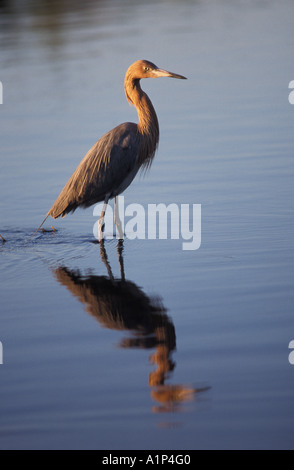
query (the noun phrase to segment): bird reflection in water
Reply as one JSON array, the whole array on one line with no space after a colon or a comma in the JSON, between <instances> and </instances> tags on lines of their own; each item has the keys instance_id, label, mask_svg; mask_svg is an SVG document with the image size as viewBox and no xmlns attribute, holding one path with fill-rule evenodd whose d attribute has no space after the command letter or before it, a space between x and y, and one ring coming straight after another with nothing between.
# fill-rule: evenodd
<instances>
[{"instance_id":1,"label":"bird reflection in water","mask_svg":"<svg viewBox=\"0 0 294 470\"><path fill-rule=\"evenodd\" d=\"M100 255L107 268L108 277L94 275L84 276L77 270L71 270L66 267L59 267L53 271L59 283L65 286L78 300L84 304L87 312L94 317L104 327L115 330L123 330L128 332L128 336L121 341L119 346L123 348L132 348L155 349L155 352L151 355L150 360L157 368L149 374L149 385L151 389L151 397L159 404L153 407L153 412L163 412L178 411L184 403L194 400L197 393L207 390L207 388L201 388L197 389L191 386L183 385L170 385L165 383L170 373L176 365L171 356L176 347L176 337L174 325L159 297L148 296L133 282L125 279L123 260L123 240L119 240L117 246L121 275L121 279L114 278L106 253L104 242L100 243Z\"/></svg>"}]
</instances>

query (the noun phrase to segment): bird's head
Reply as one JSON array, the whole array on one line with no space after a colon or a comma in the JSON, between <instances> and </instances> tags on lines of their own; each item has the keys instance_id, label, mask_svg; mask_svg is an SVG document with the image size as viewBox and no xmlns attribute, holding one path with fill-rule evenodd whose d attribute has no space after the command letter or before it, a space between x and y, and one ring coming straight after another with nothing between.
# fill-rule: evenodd
<instances>
[{"instance_id":1,"label":"bird's head","mask_svg":"<svg viewBox=\"0 0 294 470\"><path fill-rule=\"evenodd\" d=\"M129 91L130 87L138 86L139 81L144 78L151 78L168 77L180 79L187 79L184 76L170 72L166 70L158 68L155 64L149 61L145 60L138 60L131 65L128 69L126 73L125 80L125 89L127 98L130 103L132 103L132 100L130 96Z\"/></svg>"},{"instance_id":2,"label":"bird's head","mask_svg":"<svg viewBox=\"0 0 294 470\"><path fill-rule=\"evenodd\" d=\"M128 70L126 76L128 76L134 80L139 80L145 78L149 78L170 77L180 79L187 79L184 76L167 71L168 70L161 69L151 62L146 60L138 60L131 65Z\"/></svg>"}]
</instances>

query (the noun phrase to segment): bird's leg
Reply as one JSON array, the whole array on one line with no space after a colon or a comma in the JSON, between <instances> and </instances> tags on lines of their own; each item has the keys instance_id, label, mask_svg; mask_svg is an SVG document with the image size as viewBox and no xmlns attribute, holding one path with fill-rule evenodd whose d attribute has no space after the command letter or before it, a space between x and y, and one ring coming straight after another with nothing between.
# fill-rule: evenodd
<instances>
[{"instance_id":1,"label":"bird's leg","mask_svg":"<svg viewBox=\"0 0 294 470\"><path fill-rule=\"evenodd\" d=\"M103 234L105 226L104 221L105 214L108 201L109 200L105 200L104 203L102 211L100 217L98 221L98 238L100 243L103 238Z\"/></svg>"},{"instance_id":2,"label":"bird's leg","mask_svg":"<svg viewBox=\"0 0 294 470\"><path fill-rule=\"evenodd\" d=\"M124 236L122 228L121 219L120 221L118 206L117 201L117 197L115 197L115 205L114 220L117 230L118 230L119 240L123 240Z\"/></svg>"}]
</instances>

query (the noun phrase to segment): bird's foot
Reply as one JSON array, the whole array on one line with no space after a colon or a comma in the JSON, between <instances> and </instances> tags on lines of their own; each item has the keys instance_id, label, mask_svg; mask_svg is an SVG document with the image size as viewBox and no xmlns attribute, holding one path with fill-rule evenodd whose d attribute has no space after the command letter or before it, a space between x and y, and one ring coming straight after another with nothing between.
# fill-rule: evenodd
<instances>
[{"instance_id":1,"label":"bird's foot","mask_svg":"<svg viewBox=\"0 0 294 470\"><path fill-rule=\"evenodd\" d=\"M123 240L124 238L124 233L122 229L122 225L120 220L116 222L117 234L118 236L116 237L120 240Z\"/></svg>"}]
</instances>

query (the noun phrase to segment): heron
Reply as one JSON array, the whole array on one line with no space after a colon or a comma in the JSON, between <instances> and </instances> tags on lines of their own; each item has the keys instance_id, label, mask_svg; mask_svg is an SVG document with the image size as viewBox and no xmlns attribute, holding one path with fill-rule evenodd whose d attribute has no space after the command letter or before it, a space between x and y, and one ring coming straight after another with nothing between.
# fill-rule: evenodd
<instances>
[{"instance_id":1,"label":"heron","mask_svg":"<svg viewBox=\"0 0 294 470\"><path fill-rule=\"evenodd\" d=\"M74 212L78 207L87 208L96 203L104 202L98 224L99 242L103 237L105 211L109 200L114 198L115 206L114 217L120 238L124 238L117 217L117 196L123 192L132 182L139 170L150 169L159 141L159 127L157 115L150 99L140 86L140 80L146 78L169 77L179 79L187 79L184 76L167 71L158 67L153 63L147 60L138 60L129 67L125 75L124 86L126 97L130 105L135 106L138 114L138 124L129 122L123 123L108 132L97 141L87 153L66 184L39 227L35 233L40 229L49 216L55 219L66 216L69 212Z\"/></svg>"}]
</instances>

